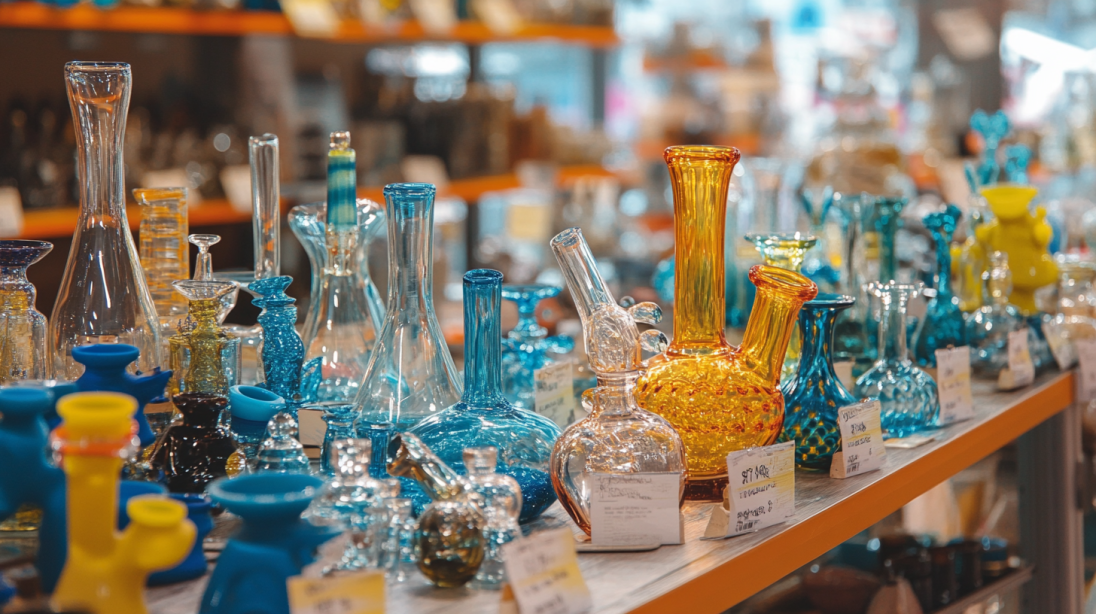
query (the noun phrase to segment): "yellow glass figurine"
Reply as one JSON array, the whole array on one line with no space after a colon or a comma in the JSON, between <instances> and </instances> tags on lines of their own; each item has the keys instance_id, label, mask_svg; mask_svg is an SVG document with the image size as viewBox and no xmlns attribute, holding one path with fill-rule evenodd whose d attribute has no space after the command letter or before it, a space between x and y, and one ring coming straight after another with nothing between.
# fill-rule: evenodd
<instances>
[{"instance_id":1,"label":"yellow glass figurine","mask_svg":"<svg viewBox=\"0 0 1096 614\"><path fill-rule=\"evenodd\" d=\"M1030 213L1027 207L1038 192L1034 187L1002 184L981 189L995 217L992 221L977 228L975 249L1005 252L1008 256L1008 261L1013 272L1013 288L1009 302L1019 308L1024 315L1031 315L1037 312L1034 296L1035 289L1055 283L1057 279L1057 267L1047 249L1052 237L1053 229L1045 219L1046 211L1040 206ZM978 261L985 262L984 254L979 254Z\"/></svg>"},{"instance_id":2,"label":"yellow glass figurine","mask_svg":"<svg viewBox=\"0 0 1096 614\"><path fill-rule=\"evenodd\" d=\"M686 499L720 501L727 481L726 455L731 451L774 443L783 426L784 407L779 385L783 361L801 305L817 295L817 285L799 273L761 264L751 268L749 278L757 287L757 295L740 348L733 347L725 339L724 230L728 187L731 173L740 156L735 148L685 146L667 148L664 157L669 167L674 195L675 221L675 309L673 341L665 352L649 360L647 372L638 379L635 395L640 407L664 417L681 435L687 455Z\"/></svg>"},{"instance_id":3,"label":"yellow glass figurine","mask_svg":"<svg viewBox=\"0 0 1096 614\"><path fill-rule=\"evenodd\" d=\"M196 526L187 519L187 509L182 503L157 495L137 496L129 501L127 509L131 522L123 533L116 530L119 475L126 458L136 449L137 424L132 418L138 404L132 397L116 393L94 392L72 394L61 399L56 407L64 423L51 434L51 446L62 455L67 482L68 532L68 556L51 601L52 607L104 614L143 614L147 611L143 596L147 577L151 572L173 567L185 558L195 543Z\"/></svg>"}]
</instances>

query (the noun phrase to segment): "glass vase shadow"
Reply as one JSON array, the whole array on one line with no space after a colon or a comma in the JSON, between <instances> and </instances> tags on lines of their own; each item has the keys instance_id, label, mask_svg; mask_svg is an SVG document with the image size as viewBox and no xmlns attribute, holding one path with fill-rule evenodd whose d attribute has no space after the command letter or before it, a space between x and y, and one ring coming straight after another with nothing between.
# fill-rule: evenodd
<instances>
[{"instance_id":1,"label":"glass vase shadow","mask_svg":"<svg viewBox=\"0 0 1096 614\"><path fill-rule=\"evenodd\" d=\"M857 399L842 385L833 368L833 346L835 322L840 312L851 307L855 301L853 297L834 294L819 294L816 298L804 304L799 314L799 326L803 340L802 351L796 374L782 388L785 405L785 419L781 441L795 440L795 458L797 467L828 471L834 453L840 449L841 437L838 421L838 409L856 403Z\"/></svg>"},{"instance_id":2,"label":"glass vase shadow","mask_svg":"<svg viewBox=\"0 0 1096 614\"><path fill-rule=\"evenodd\" d=\"M184 279L173 282L175 289L189 301L187 327L171 337L169 343L173 375L169 387L169 394L173 396L184 392L208 393L227 397L230 387L237 384L240 367L240 340L229 335L217 322L218 309L225 296L238 290L235 282L219 281L197 281Z\"/></svg>"},{"instance_id":3,"label":"glass vase shadow","mask_svg":"<svg viewBox=\"0 0 1096 614\"><path fill-rule=\"evenodd\" d=\"M513 477L520 485L522 496L521 520L526 522L536 518L557 499L551 483L549 466L552 449L561 432L554 422L543 416L511 405L503 395L501 384L501 272L479 268L465 274L463 287L465 323L465 390L460 402L422 421L408 431L416 436L450 467L463 467L464 449L473 447L494 446L498 451L498 472Z\"/></svg>"},{"instance_id":4,"label":"glass vase shadow","mask_svg":"<svg viewBox=\"0 0 1096 614\"><path fill-rule=\"evenodd\" d=\"M423 183L388 184L384 190L387 208L389 277L387 311L355 403L361 410L361 420L370 423L392 423L401 431L405 431L423 419L457 403L461 397L459 379L433 306L433 221L435 186Z\"/></svg>"},{"instance_id":5,"label":"glass vase shadow","mask_svg":"<svg viewBox=\"0 0 1096 614\"><path fill-rule=\"evenodd\" d=\"M0 242L0 386L23 380L44 380L50 377L51 366L47 349L48 324L45 316L35 308L36 289L26 277L27 268L39 261L52 250L53 244L44 241L4 240Z\"/></svg>"},{"instance_id":6,"label":"glass vase shadow","mask_svg":"<svg viewBox=\"0 0 1096 614\"><path fill-rule=\"evenodd\" d=\"M65 76L77 143L77 159L80 211L64 274L50 320L49 346L53 362L53 376L62 379L77 379L82 369L72 357L73 347L97 343L125 343L137 347L140 353L136 368L147 373L161 365L160 329L157 315L127 220L124 191L123 138L131 88L131 72L128 63L69 62L65 67Z\"/></svg>"},{"instance_id":7,"label":"glass vase shadow","mask_svg":"<svg viewBox=\"0 0 1096 614\"><path fill-rule=\"evenodd\" d=\"M885 284L873 282L869 285L869 291L880 300L882 308L878 336L880 340L878 351L879 358L871 368L857 379L854 395L878 399L881 406L881 422L885 438L901 438L934 427L940 409L936 383L931 377L915 365L910 358L907 345L906 315L908 302L922 291L922 284L910 285L892 282Z\"/></svg>"},{"instance_id":8,"label":"glass vase shadow","mask_svg":"<svg viewBox=\"0 0 1096 614\"><path fill-rule=\"evenodd\" d=\"M502 357L503 389L508 401L516 407L531 410L535 410L535 371L557 362L548 354L566 354L574 349L574 340L564 335L548 336L548 331L537 322L536 307L540 301L557 296L562 289L555 286L531 284L527 285L507 285L502 288L502 298L516 303L518 310L518 323L502 341L503 352Z\"/></svg>"},{"instance_id":9,"label":"glass vase shadow","mask_svg":"<svg viewBox=\"0 0 1096 614\"><path fill-rule=\"evenodd\" d=\"M951 239L962 214L957 206L949 204L943 212L930 213L924 217L924 224L933 236L936 255L935 294L926 305L926 310L913 337L914 357L918 366L936 368L935 350L967 345L965 322L959 299L951 288Z\"/></svg>"},{"instance_id":10,"label":"glass vase shadow","mask_svg":"<svg viewBox=\"0 0 1096 614\"><path fill-rule=\"evenodd\" d=\"M172 282L190 278L190 257L188 240L187 188L141 188L132 190L134 198L141 207L141 219L139 229L139 253L141 265L145 272L148 286L161 326L161 335L164 340L173 335L187 315L187 299L175 291Z\"/></svg>"}]
</instances>

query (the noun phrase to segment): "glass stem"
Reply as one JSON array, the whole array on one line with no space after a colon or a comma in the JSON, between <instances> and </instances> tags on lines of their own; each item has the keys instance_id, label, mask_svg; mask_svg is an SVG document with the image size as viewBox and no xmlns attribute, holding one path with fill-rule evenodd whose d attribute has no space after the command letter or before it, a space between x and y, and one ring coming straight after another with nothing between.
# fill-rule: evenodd
<instances>
[{"instance_id":1,"label":"glass stem","mask_svg":"<svg viewBox=\"0 0 1096 614\"><path fill-rule=\"evenodd\" d=\"M502 274L496 271L480 269L468 272L464 277L463 298L464 302L465 354L465 386L462 401L473 407L491 407L501 399L501 326L500 322Z\"/></svg>"},{"instance_id":2,"label":"glass stem","mask_svg":"<svg viewBox=\"0 0 1096 614\"><path fill-rule=\"evenodd\" d=\"M257 137L249 137L249 150L252 192L255 278L262 279L280 275L280 199L279 144L278 137L270 133Z\"/></svg>"},{"instance_id":3,"label":"glass stem","mask_svg":"<svg viewBox=\"0 0 1096 614\"><path fill-rule=\"evenodd\" d=\"M427 189L419 184L397 184L384 189L388 210L389 235L394 239L389 241L389 266L388 309L389 313L397 312L407 318L416 317L431 302L433 278L431 233L434 217L434 190L432 185Z\"/></svg>"},{"instance_id":4,"label":"glass stem","mask_svg":"<svg viewBox=\"0 0 1096 614\"><path fill-rule=\"evenodd\" d=\"M888 293L880 297L883 311L879 326L879 360L896 360L900 362L908 361L906 330L906 306L907 300L904 294Z\"/></svg>"}]
</instances>

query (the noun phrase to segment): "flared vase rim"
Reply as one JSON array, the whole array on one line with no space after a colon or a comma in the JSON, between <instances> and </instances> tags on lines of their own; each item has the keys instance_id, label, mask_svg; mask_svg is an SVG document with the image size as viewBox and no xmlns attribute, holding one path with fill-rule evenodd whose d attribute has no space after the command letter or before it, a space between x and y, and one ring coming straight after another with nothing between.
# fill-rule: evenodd
<instances>
[{"instance_id":1,"label":"flared vase rim","mask_svg":"<svg viewBox=\"0 0 1096 614\"><path fill-rule=\"evenodd\" d=\"M804 304L803 308L828 309L841 309L850 307L854 305L856 300L853 296L833 293L820 293L814 298Z\"/></svg>"},{"instance_id":2,"label":"flared vase rim","mask_svg":"<svg viewBox=\"0 0 1096 614\"><path fill-rule=\"evenodd\" d=\"M551 239L550 243L553 247L568 248L574 247L582 243L583 237L581 228L577 227L571 227L560 232Z\"/></svg>"},{"instance_id":3,"label":"flared vase rim","mask_svg":"<svg viewBox=\"0 0 1096 614\"><path fill-rule=\"evenodd\" d=\"M54 246L52 242L37 240L11 239L7 240L0 240L0 267L17 267L26 268L38 262L53 250Z\"/></svg>"},{"instance_id":4,"label":"flared vase rim","mask_svg":"<svg viewBox=\"0 0 1096 614\"><path fill-rule=\"evenodd\" d=\"M749 272L749 279L759 288L772 288L778 290L781 295L798 298L805 301L814 298L817 293L817 285L804 275L790 270L768 265L759 264L752 267Z\"/></svg>"},{"instance_id":5,"label":"flared vase rim","mask_svg":"<svg viewBox=\"0 0 1096 614\"><path fill-rule=\"evenodd\" d=\"M248 137L248 142L249 146L258 145L258 146L269 145L279 145L279 139L277 135L272 133L264 133L260 135L252 135Z\"/></svg>"},{"instance_id":6,"label":"flared vase rim","mask_svg":"<svg viewBox=\"0 0 1096 614\"><path fill-rule=\"evenodd\" d=\"M221 478L210 483L208 491L212 499L247 519L249 513L239 513L241 506L249 510L261 505L283 507L292 507L313 499L324 481L314 476L306 474L292 474L264 472L230 478Z\"/></svg>"},{"instance_id":7,"label":"flared vase rim","mask_svg":"<svg viewBox=\"0 0 1096 614\"><path fill-rule=\"evenodd\" d=\"M704 145L676 145L665 148L663 155L664 159L667 164L680 160L715 161L731 163L737 163L741 158L741 153L736 147L731 147Z\"/></svg>"},{"instance_id":8,"label":"flared vase rim","mask_svg":"<svg viewBox=\"0 0 1096 614\"><path fill-rule=\"evenodd\" d=\"M478 286L488 286L497 284L501 284L503 278L503 274L497 270L489 269L473 269L465 273L462 280L469 285Z\"/></svg>"},{"instance_id":9,"label":"flared vase rim","mask_svg":"<svg viewBox=\"0 0 1096 614\"><path fill-rule=\"evenodd\" d=\"M90 367L99 366L125 366L139 358L140 351L138 347L127 344L98 343L73 347L72 351L73 359L80 363ZM90 364L84 360L94 360L97 364Z\"/></svg>"},{"instance_id":10,"label":"flared vase rim","mask_svg":"<svg viewBox=\"0 0 1096 614\"><path fill-rule=\"evenodd\" d=\"M65 68L66 74L77 73L110 73L131 74L131 66L128 62L105 61L70 61L65 64Z\"/></svg>"},{"instance_id":11,"label":"flared vase rim","mask_svg":"<svg viewBox=\"0 0 1096 614\"><path fill-rule=\"evenodd\" d=\"M435 184L422 182L408 182L404 183L392 183L388 184L384 187L383 192L386 197L390 195L397 196L428 196L432 197L436 194L437 188Z\"/></svg>"},{"instance_id":12,"label":"flared vase rim","mask_svg":"<svg viewBox=\"0 0 1096 614\"><path fill-rule=\"evenodd\" d=\"M208 300L217 299L230 293L238 288L239 284L235 281L213 280L184 280L173 281L172 286L181 294L189 300Z\"/></svg>"}]
</instances>

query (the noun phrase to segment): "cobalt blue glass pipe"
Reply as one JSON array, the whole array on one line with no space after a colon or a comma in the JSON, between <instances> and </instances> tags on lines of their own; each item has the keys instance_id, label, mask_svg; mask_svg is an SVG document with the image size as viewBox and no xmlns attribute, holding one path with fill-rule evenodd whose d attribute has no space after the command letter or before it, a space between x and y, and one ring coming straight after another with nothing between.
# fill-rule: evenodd
<instances>
[{"instance_id":1,"label":"cobalt blue glass pipe","mask_svg":"<svg viewBox=\"0 0 1096 614\"><path fill-rule=\"evenodd\" d=\"M933 236L936 255L936 273L934 277L935 295L929 302L913 338L914 357L918 366L936 368L935 350L967 345L964 317L958 299L951 288L951 240L962 213L956 205L948 204L945 211L930 213L924 217L923 223Z\"/></svg>"},{"instance_id":2,"label":"cobalt blue glass pipe","mask_svg":"<svg viewBox=\"0 0 1096 614\"><path fill-rule=\"evenodd\" d=\"M248 285L248 289L257 296L251 302L262 310L257 319L263 330L263 344L261 355L265 378L263 386L283 398L294 415L301 404L314 401L320 380L321 356L305 364L305 344L296 330L297 310L294 299L284 292L293 280L288 275L255 280Z\"/></svg>"},{"instance_id":3,"label":"cobalt blue glass pipe","mask_svg":"<svg viewBox=\"0 0 1096 614\"><path fill-rule=\"evenodd\" d=\"M424 420L408 431L417 436L445 463L463 473L463 450L470 447L495 446L499 455L497 471L514 477L519 483L522 493L521 522L533 520L556 500L549 473L550 456L555 442L561 434L559 427L549 418L512 406L502 394L500 361L501 345L501 329L500 322L502 274L495 270L480 269L467 272L464 277L465 355L465 383L463 396L458 403Z\"/></svg>"},{"instance_id":4,"label":"cobalt blue glass pipe","mask_svg":"<svg viewBox=\"0 0 1096 614\"><path fill-rule=\"evenodd\" d=\"M261 473L214 481L208 489L212 500L242 519L244 525L226 544L211 575L201 602L199 614L290 614L286 584L287 578L299 575L304 567L314 561L316 548L340 533L338 529L311 525L300 517L316 495L323 482L318 477L302 474Z\"/></svg>"},{"instance_id":5,"label":"cobalt blue glass pipe","mask_svg":"<svg viewBox=\"0 0 1096 614\"><path fill-rule=\"evenodd\" d=\"M156 369L148 375L132 375L125 370L127 366L137 360L140 351L136 346L125 344L108 344L104 343L75 347L72 351L73 360L85 366L84 373L75 381L80 392L98 391L117 392L130 395L137 400L138 407L134 417L138 424L138 434L142 447L150 445L156 440L144 413L145 405L150 401L163 396L165 387L173 372Z\"/></svg>"},{"instance_id":6,"label":"cobalt blue glass pipe","mask_svg":"<svg viewBox=\"0 0 1096 614\"><path fill-rule=\"evenodd\" d=\"M783 386L785 418L781 441L794 440L796 444L795 453L796 464L802 468L828 470L834 453L840 448L841 437L837 421L839 408L853 404L858 401L842 384L834 371L832 359L835 322L838 313L852 306L855 301L853 297L835 294L821 294L813 300L805 303L799 314L799 324L802 341L800 360L794 377Z\"/></svg>"},{"instance_id":7,"label":"cobalt blue glass pipe","mask_svg":"<svg viewBox=\"0 0 1096 614\"><path fill-rule=\"evenodd\" d=\"M207 562L204 554L203 545L204 539L213 528L214 524L211 513L212 505L210 499L203 495L191 494L171 494L170 498L177 500L187 506L189 520L195 524L197 531L194 547L185 559L174 568L153 573L148 577L148 586L157 586L181 582L201 577L207 572Z\"/></svg>"},{"instance_id":8,"label":"cobalt blue glass pipe","mask_svg":"<svg viewBox=\"0 0 1096 614\"><path fill-rule=\"evenodd\" d=\"M39 548L36 562L42 587L45 592L51 592L56 584L64 564L67 548L66 511L66 493L64 472L47 461L48 429L44 416L54 408L54 397L44 389L25 387L0 388L0 453L0 519L11 517L23 504L30 504L42 510L42 521L39 531Z\"/></svg>"},{"instance_id":9,"label":"cobalt blue glass pipe","mask_svg":"<svg viewBox=\"0 0 1096 614\"><path fill-rule=\"evenodd\" d=\"M566 354L574 349L574 340L566 336L548 336L548 331L537 322L536 307L541 300L557 296L562 290L556 286L531 284L525 285L503 286L502 298L517 303L519 319L517 324L502 341L503 352L502 356L503 388L506 397L514 406L530 410L535 410L535 371L557 362L549 354Z\"/></svg>"},{"instance_id":10,"label":"cobalt blue glass pipe","mask_svg":"<svg viewBox=\"0 0 1096 614\"><path fill-rule=\"evenodd\" d=\"M12 382L7 386L14 387L27 387L43 389L52 395L53 402L54 406L45 414L45 419L49 428L51 431L61 423L61 419L56 413L55 408L57 400L66 395L74 393L79 391L75 381L55 380L22 380L17 382Z\"/></svg>"},{"instance_id":11,"label":"cobalt blue glass pipe","mask_svg":"<svg viewBox=\"0 0 1096 614\"><path fill-rule=\"evenodd\" d=\"M285 410L286 404L283 398L264 388L247 385L230 386L229 395L229 411L231 418L231 430L239 450L248 462L253 460L257 453L258 448L265 436L268 422L278 413Z\"/></svg>"}]
</instances>

